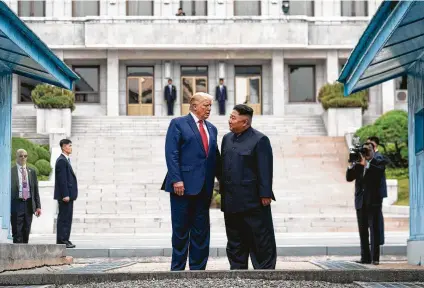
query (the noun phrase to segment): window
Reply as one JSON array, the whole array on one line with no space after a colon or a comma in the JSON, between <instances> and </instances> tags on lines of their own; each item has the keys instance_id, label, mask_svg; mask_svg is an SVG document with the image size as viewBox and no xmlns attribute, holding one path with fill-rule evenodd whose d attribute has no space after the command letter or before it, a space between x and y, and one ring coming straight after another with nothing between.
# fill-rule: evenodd
<instances>
[{"instance_id":1,"label":"window","mask_svg":"<svg viewBox=\"0 0 424 288\"><path fill-rule=\"evenodd\" d=\"M97 16L101 15L100 14L100 3L99 1L85 0L73 0L73 11L72 13L73 17Z\"/></svg>"},{"instance_id":2,"label":"window","mask_svg":"<svg viewBox=\"0 0 424 288\"><path fill-rule=\"evenodd\" d=\"M316 97L315 88L315 66L298 66L291 65L289 68L289 102L315 102L315 95Z\"/></svg>"},{"instance_id":3,"label":"window","mask_svg":"<svg viewBox=\"0 0 424 288\"><path fill-rule=\"evenodd\" d=\"M25 0L27 1L19 1L18 4L18 15L21 17L45 17L45 1L31 1Z\"/></svg>"},{"instance_id":4,"label":"window","mask_svg":"<svg viewBox=\"0 0 424 288\"><path fill-rule=\"evenodd\" d=\"M192 0L188 1L180 1L180 6L187 17L188 16L207 16L207 1L197 0Z\"/></svg>"},{"instance_id":5,"label":"window","mask_svg":"<svg viewBox=\"0 0 424 288\"><path fill-rule=\"evenodd\" d=\"M419 153L423 151L424 151L424 109L422 109L416 113L414 118L415 122L415 153Z\"/></svg>"},{"instance_id":6,"label":"window","mask_svg":"<svg viewBox=\"0 0 424 288\"><path fill-rule=\"evenodd\" d=\"M39 81L29 78L22 76L18 76L19 86L19 103L32 103L32 99L31 94L32 90L38 85L43 83Z\"/></svg>"},{"instance_id":7,"label":"window","mask_svg":"<svg viewBox=\"0 0 424 288\"><path fill-rule=\"evenodd\" d=\"M99 70L100 70L99 66L80 66L78 67L74 66L73 68L74 72L82 79L76 81L74 86L75 98L75 102L84 103L100 103L99 88Z\"/></svg>"},{"instance_id":8,"label":"window","mask_svg":"<svg viewBox=\"0 0 424 288\"><path fill-rule=\"evenodd\" d=\"M154 68L152 67L144 67L134 66L131 66L127 67L127 76L130 77L145 76L149 76L153 77L154 75Z\"/></svg>"},{"instance_id":9,"label":"window","mask_svg":"<svg viewBox=\"0 0 424 288\"><path fill-rule=\"evenodd\" d=\"M344 0L342 1L341 2L341 16L352 17L368 16L368 1L366 0Z\"/></svg>"},{"instance_id":10,"label":"window","mask_svg":"<svg viewBox=\"0 0 424 288\"><path fill-rule=\"evenodd\" d=\"M262 72L262 66L235 66L235 104L245 104L249 106L254 110L254 114L258 115L262 113Z\"/></svg>"},{"instance_id":11,"label":"window","mask_svg":"<svg viewBox=\"0 0 424 288\"><path fill-rule=\"evenodd\" d=\"M400 77L399 77L395 79L395 82L396 90L407 90L407 75L405 75Z\"/></svg>"},{"instance_id":12,"label":"window","mask_svg":"<svg viewBox=\"0 0 424 288\"><path fill-rule=\"evenodd\" d=\"M308 0L310 1L290 1L289 15L297 15L314 16L314 1L312 0Z\"/></svg>"},{"instance_id":13,"label":"window","mask_svg":"<svg viewBox=\"0 0 424 288\"><path fill-rule=\"evenodd\" d=\"M153 16L154 14L154 1L149 0L145 1L133 0L127 0L127 15L130 16Z\"/></svg>"},{"instance_id":14,"label":"window","mask_svg":"<svg viewBox=\"0 0 424 288\"><path fill-rule=\"evenodd\" d=\"M237 16L260 16L261 14L261 1L238 0L237 0L234 0L234 15Z\"/></svg>"},{"instance_id":15,"label":"window","mask_svg":"<svg viewBox=\"0 0 424 288\"><path fill-rule=\"evenodd\" d=\"M200 92L207 92L208 88L208 66L181 66L181 75L182 103L188 105L190 99L195 93Z\"/></svg>"}]
</instances>

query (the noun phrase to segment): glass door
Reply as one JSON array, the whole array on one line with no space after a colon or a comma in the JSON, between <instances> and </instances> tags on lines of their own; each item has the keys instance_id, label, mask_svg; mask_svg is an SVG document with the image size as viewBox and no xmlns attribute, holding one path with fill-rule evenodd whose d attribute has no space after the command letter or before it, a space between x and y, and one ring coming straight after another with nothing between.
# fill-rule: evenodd
<instances>
[{"instance_id":1,"label":"glass door","mask_svg":"<svg viewBox=\"0 0 424 288\"><path fill-rule=\"evenodd\" d=\"M127 114L131 116L149 116L153 115L153 95L154 97L153 88L153 77L127 77Z\"/></svg>"},{"instance_id":2,"label":"glass door","mask_svg":"<svg viewBox=\"0 0 424 288\"><path fill-rule=\"evenodd\" d=\"M182 100L181 111L182 115L187 115L189 112L189 103L190 99L195 93L200 92L205 92L207 93L208 86L207 85L207 77L197 76L191 77L193 76L187 77L183 76L185 77L181 77L181 82Z\"/></svg>"},{"instance_id":3,"label":"glass door","mask_svg":"<svg viewBox=\"0 0 424 288\"><path fill-rule=\"evenodd\" d=\"M235 78L236 90L235 94L236 98L236 104L245 104L251 107L254 111L254 115L262 115L261 106L262 99L261 90L261 76L238 76Z\"/></svg>"}]
</instances>

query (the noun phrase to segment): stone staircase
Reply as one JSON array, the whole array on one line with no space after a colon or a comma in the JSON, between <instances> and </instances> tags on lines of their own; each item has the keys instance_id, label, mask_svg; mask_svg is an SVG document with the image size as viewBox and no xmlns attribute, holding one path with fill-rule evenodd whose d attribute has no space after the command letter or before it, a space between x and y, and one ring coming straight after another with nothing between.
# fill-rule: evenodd
<instances>
[{"instance_id":1,"label":"stone staircase","mask_svg":"<svg viewBox=\"0 0 424 288\"><path fill-rule=\"evenodd\" d=\"M73 117L72 137L74 152L72 159L73 166L78 178L80 195L74 206L74 219L72 233L99 234L111 233L132 234L159 233L170 237L171 229L169 195L159 190L166 172L164 149L165 136L171 117L122 117ZM277 201L272 204L274 224L277 233L296 232L357 232L357 226L353 203L353 184L345 181L344 171L346 167L347 151L343 138L326 137L321 117L291 115L286 117L262 116L254 116L253 126L270 137L274 155L274 191ZM385 227L387 231L407 230L410 226L406 216L386 215ZM222 213L217 209L211 209L211 232L223 235L225 231ZM219 130L219 144L224 134L228 132L228 117L212 116L210 120Z\"/></svg>"},{"instance_id":2,"label":"stone staircase","mask_svg":"<svg viewBox=\"0 0 424 288\"><path fill-rule=\"evenodd\" d=\"M36 116L28 116L26 117L13 117L12 122L12 137L18 137L25 138L33 142L40 144L48 144L49 139L48 135L43 135L37 134L36 123Z\"/></svg>"}]
</instances>

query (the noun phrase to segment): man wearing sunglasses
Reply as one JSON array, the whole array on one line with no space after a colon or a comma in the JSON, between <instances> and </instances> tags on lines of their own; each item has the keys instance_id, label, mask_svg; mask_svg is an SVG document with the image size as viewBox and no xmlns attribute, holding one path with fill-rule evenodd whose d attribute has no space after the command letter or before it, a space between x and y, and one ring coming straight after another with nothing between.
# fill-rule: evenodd
<instances>
[{"instance_id":1,"label":"man wearing sunglasses","mask_svg":"<svg viewBox=\"0 0 424 288\"><path fill-rule=\"evenodd\" d=\"M13 166L11 172L11 219L13 243L28 243L31 227L33 215L34 213L38 218L41 214L41 208L37 176L34 170L27 167L27 160L28 154L23 148L16 151L16 165Z\"/></svg>"}]
</instances>

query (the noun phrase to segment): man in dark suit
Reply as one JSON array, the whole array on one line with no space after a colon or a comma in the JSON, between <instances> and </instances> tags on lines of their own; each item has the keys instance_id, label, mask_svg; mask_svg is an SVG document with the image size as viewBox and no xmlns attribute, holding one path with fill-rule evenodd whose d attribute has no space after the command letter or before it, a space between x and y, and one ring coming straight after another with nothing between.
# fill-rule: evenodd
<instances>
[{"instance_id":1,"label":"man in dark suit","mask_svg":"<svg viewBox=\"0 0 424 288\"><path fill-rule=\"evenodd\" d=\"M374 146L374 153L375 151L374 157L378 159L385 160L385 158L378 150L379 143L379 138L375 136L372 136L367 139L368 144L370 141ZM384 218L383 213L381 208L380 219L380 245L384 245L385 241L384 228ZM380 194L381 198L387 198L387 186L385 172L383 175L381 184L380 189Z\"/></svg>"},{"instance_id":2,"label":"man in dark suit","mask_svg":"<svg viewBox=\"0 0 424 288\"><path fill-rule=\"evenodd\" d=\"M185 270L188 253L190 270L205 270L209 254L210 230L209 210L214 184L214 178L219 174L217 162L219 163L220 156L217 144L217 128L206 120L210 115L212 99L211 95L201 92L195 94L190 100L190 111L188 115L176 118L171 121L166 135L165 154L168 171L162 189L170 193L172 229L172 256L171 271Z\"/></svg>"},{"instance_id":3,"label":"man in dark suit","mask_svg":"<svg viewBox=\"0 0 424 288\"><path fill-rule=\"evenodd\" d=\"M368 264L372 263L375 265L379 265L380 249L381 223L380 218L382 206L382 198L380 193L382 178L384 174L386 162L384 159L374 157L374 145L371 143L365 143L363 147L365 151L361 158L360 162L355 163L351 163L346 172L346 180L349 182L355 180L355 207L357 215L361 249L361 258L359 263ZM371 236L371 252L369 246L369 236Z\"/></svg>"},{"instance_id":4,"label":"man in dark suit","mask_svg":"<svg viewBox=\"0 0 424 288\"><path fill-rule=\"evenodd\" d=\"M164 98L167 103L168 111L168 115L173 115L174 102L175 102L177 95L176 88L172 83L172 79L168 79L168 85L164 87Z\"/></svg>"},{"instance_id":5,"label":"man in dark suit","mask_svg":"<svg viewBox=\"0 0 424 288\"><path fill-rule=\"evenodd\" d=\"M224 213L227 237L228 241L226 250L231 269L248 269L248 259L250 255L254 269L275 269L276 263L276 244L270 203L275 199L272 188L273 174L273 157L272 148L268 137L251 127L253 112L252 108L242 103L234 107L230 116L229 125L231 132L224 136L221 147L222 161L220 188L221 198L221 209Z\"/></svg>"},{"instance_id":6,"label":"man in dark suit","mask_svg":"<svg viewBox=\"0 0 424 288\"><path fill-rule=\"evenodd\" d=\"M37 176L35 171L27 167L27 160L28 154L23 148L16 151L16 164L11 169L11 219L13 243L28 243L31 227L33 215L34 213L38 218L41 214L41 207L38 184Z\"/></svg>"},{"instance_id":7,"label":"man in dark suit","mask_svg":"<svg viewBox=\"0 0 424 288\"><path fill-rule=\"evenodd\" d=\"M222 77L219 81L220 84L216 87L215 95L219 105L219 114L221 115L225 115L225 103L227 99L227 90L225 85L224 84L224 80Z\"/></svg>"},{"instance_id":8,"label":"man in dark suit","mask_svg":"<svg viewBox=\"0 0 424 288\"><path fill-rule=\"evenodd\" d=\"M65 244L67 248L74 248L75 246L69 239L71 230L73 214L73 202L77 199L78 195L77 179L71 165L70 156L72 152L72 142L67 139L62 139L60 142L62 153L57 159L55 167L55 180L54 199L58 201L59 208L59 212L57 220L57 237L56 244Z\"/></svg>"}]
</instances>

